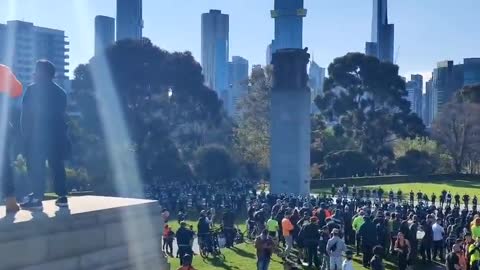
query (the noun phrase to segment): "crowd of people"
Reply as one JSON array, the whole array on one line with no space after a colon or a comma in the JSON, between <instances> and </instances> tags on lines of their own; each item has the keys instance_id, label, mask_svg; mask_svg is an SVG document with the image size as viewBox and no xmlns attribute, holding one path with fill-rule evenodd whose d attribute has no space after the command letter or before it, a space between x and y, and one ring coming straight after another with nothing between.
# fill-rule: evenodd
<instances>
[{"instance_id":1,"label":"crowd of people","mask_svg":"<svg viewBox=\"0 0 480 270\"><path fill-rule=\"evenodd\" d=\"M234 179L226 183L221 182L216 184L208 183L187 183L173 182L169 184L162 183L158 184L146 185L144 189L147 198L158 200L160 204L171 212L181 212L181 216L189 212L193 212L198 214L201 210L210 209L220 210L228 207L237 211L241 211L245 206L246 199L256 193L257 187L257 181L253 181L248 179Z\"/></svg>"},{"instance_id":2,"label":"crowd of people","mask_svg":"<svg viewBox=\"0 0 480 270\"><path fill-rule=\"evenodd\" d=\"M310 267L321 269L351 269L352 252L348 249L350 245L358 256L362 255L362 266L373 269L384 269L383 258L395 261L398 269L402 270L422 262L434 262L445 265L447 269L476 270L480 269L480 215L477 211L476 195L471 208L466 198L462 207L459 202L459 195L452 196L450 192L445 191L440 194L438 204L433 194L430 203L421 192L417 192L417 200L412 197L415 192L411 191L408 198L404 198L400 193L395 194L391 191L384 195L381 188L374 190L358 189L345 186L339 188L333 187L330 195L324 194L320 196L295 196L268 194L261 194L249 204L248 219L251 230L265 230L266 236L259 236L262 241L268 242L270 238L279 240L284 245L284 251L279 255L288 260L294 247L298 250L296 260L300 263L304 262ZM259 252L259 270L268 269L268 263L271 257L271 252Z\"/></svg>"},{"instance_id":3,"label":"crowd of people","mask_svg":"<svg viewBox=\"0 0 480 270\"><path fill-rule=\"evenodd\" d=\"M178 248L178 256L183 264L185 257L194 256L192 247L194 236L198 236L199 242L211 243L211 233L215 214L217 222L221 225L226 247L233 247L238 232L234 226L247 204L247 234L252 234L255 238L254 244L257 251L257 270L268 270L273 253L277 253L291 267L304 264L313 269L331 270L352 269L354 256L361 256L363 266L372 269L384 269L384 259L393 262L401 270L423 263L433 263L444 265L447 269L466 270L480 270L480 214L477 210L477 197L464 196L463 204L459 203L459 195L444 191L437 196L411 191L404 196L401 192L386 192L381 189L358 189L353 186L332 187L330 195L325 193L315 196L277 195L262 191L257 194L255 182L246 184L239 181L229 187L204 185L184 186L182 192L175 194L169 190L179 188L174 185L157 189L150 189L150 193L174 210L182 214L189 208L199 211L200 215L196 230L185 222L185 216L179 218L180 228L177 232L164 233L165 239L176 237ZM172 241L167 240L167 245L172 253Z\"/></svg>"}]
</instances>

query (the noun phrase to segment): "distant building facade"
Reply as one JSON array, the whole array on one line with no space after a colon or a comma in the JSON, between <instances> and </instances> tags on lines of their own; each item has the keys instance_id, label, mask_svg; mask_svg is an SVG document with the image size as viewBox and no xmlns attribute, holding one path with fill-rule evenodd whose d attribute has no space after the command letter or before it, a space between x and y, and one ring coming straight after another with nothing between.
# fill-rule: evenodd
<instances>
[{"instance_id":1,"label":"distant building facade","mask_svg":"<svg viewBox=\"0 0 480 270\"><path fill-rule=\"evenodd\" d=\"M266 53L266 64L267 66L271 64L272 56L272 48L273 40L272 43L271 43L267 46Z\"/></svg>"},{"instance_id":2,"label":"distant building facade","mask_svg":"<svg viewBox=\"0 0 480 270\"><path fill-rule=\"evenodd\" d=\"M431 79L425 83L425 93L423 97L423 118L424 124L428 127L431 125L433 118L434 113L432 104L434 103L433 96L433 79Z\"/></svg>"},{"instance_id":3,"label":"distant building facade","mask_svg":"<svg viewBox=\"0 0 480 270\"><path fill-rule=\"evenodd\" d=\"M238 56L233 56L228 68L229 72L228 76L230 89L229 90L229 98L230 96L227 112L228 110L229 115L233 116L234 118L238 117L240 108L238 107L240 99L246 95L248 90L248 78L249 64L248 60L242 57Z\"/></svg>"},{"instance_id":4,"label":"distant building facade","mask_svg":"<svg viewBox=\"0 0 480 270\"><path fill-rule=\"evenodd\" d=\"M14 72L23 85L27 85L33 82L33 77L36 61L40 59L45 59L50 61L56 66L56 75L55 80L60 86L65 87L68 81L66 74L69 72L68 67L69 63L67 61L69 58L68 54L69 50L67 47L69 43L64 31L36 26L32 23L21 21L9 21L5 24L0 24L0 63L11 67Z\"/></svg>"},{"instance_id":5,"label":"distant building facade","mask_svg":"<svg viewBox=\"0 0 480 270\"><path fill-rule=\"evenodd\" d=\"M386 62L394 63L394 24L389 24L388 19L388 0L373 0L372 33L371 42L366 43L365 51L367 55L374 56L380 60Z\"/></svg>"},{"instance_id":6,"label":"distant building facade","mask_svg":"<svg viewBox=\"0 0 480 270\"><path fill-rule=\"evenodd\" d=\"M114 44L115 40L115 19L110 17L104 16L96 16L95 19L95 55L98 55L104 52L106 48Z\"/></svg>"},{"instance_id":7,"label":"distant building facade","mask_svg":"<svg viewBox=\"0 0 480 270\"><path fill-rule=\"evenodd\" d=\"M469 86L473 85L480 84L480 58L465 58L464 61L464 86Z\"/></svg>"},{"instance_id":8,"label":"distant building facade","mask_svg":"<svg viewBox=\"0 0 480 270\"><path fill-rule=\"evenodd\" d=\"M217 92L218 96L223 99L224 104L227 104L229 99L228 71L229 55L229 15L225 14L222 14L220 10L210 10L209 13L202 14L201 23L201 59L205 83L208 87Z\"/></svg>"},{"instance_id":9,"label":"distant building facade","mask_svg":"<svg viewBox=\"0 0 480 270\"><path fill-rule=\"evenodd\" d=\"M117 0L117 29L116 40L133 39L138 40L142 39L143 25L144 27L143 18L143 13L142 0Z\"/></svg>"},{"instance_id":10,"label":"distant building facade","mask_svg":"<svg viewBox=\"0 0 480 270\"><path fill-rule=\"evenodd\" d=\"M312 60L310 64L309 71L309 86L311 91L312 97L312 113L314 113L318 112L318 108L317 107L314 103L315 98L320 95L323 95L323 90L325 78L325 68L320 67L316 62Z\"/></svg>"},{"instance_id":11,"label":"distant building facade","mask_svg":"<svg viewBox=\"0 0 480 270\"><path fill-rule=\"evenodd\" d=\"M454 65L454 61L442 61L437 64L437 68L434 69L433 74L433 88L432 119L434 119L437 115L445 103L449 102L455 93L457 91L463 87L464 83L464 64Z\"/></svg>"},{"instance_id":12,"label":"distant building facade","mask_svg":"<svg viewBox=\"0 0 480 270\"><path fill-rule=\"evenodd\" d=\"M412 74L411 77L411 86L413 89L413 95L411 100L411 111L415 113L421 118L423 109L422 111L423 103L422 105L423 85L423 76L418 74ZM408 82L407 85L408 86ZM408 87L407 88L408 91Z\"/></svg>"}]
</instances>

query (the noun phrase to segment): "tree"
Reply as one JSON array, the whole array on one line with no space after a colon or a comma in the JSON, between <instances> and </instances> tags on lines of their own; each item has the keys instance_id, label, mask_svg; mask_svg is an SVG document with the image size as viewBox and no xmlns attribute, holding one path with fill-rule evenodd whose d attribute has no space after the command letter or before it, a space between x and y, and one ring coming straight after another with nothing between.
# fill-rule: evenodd
<instances>
[{"instance_id":1,"label":"tree","mask_svg":"<svg viewBox=\"0 0 480 270\"><path fill-rule=\"evenodd\" d=\"M466 86L459 91L457 92L456 97L458 102L464 102L480 104L480 84L475 84L477 85Z\"/></svg>"},{"instance_id":2,"label":"tree","mask_svg":"<svg viewBox=\"0 0 480 270\"><path fill-rule=\"evenodd\" d=\"M456 173L461 173L466 165L468 156L474 156L480 152L480 104L465 102L454 101L451 102L444 105L432 125L432 136L442 145L452 158L454 169Z\"/></svg>"},{"instance_id":3,"label":"tree","mask_svg":"<svg viewBox=\"0 0 480 270\"><path fill-rule=\"evenodd\" d=\"M271 79L271 67L265 69L258 67L253 69L249 82L249 87L248 94L240 100L239 107L241 108L237 126L234 130L234 143L236 151L239 155L243 163L248 165L256 167L255 170L265 173L269 169L270 151L270 96L272 84Z\"/></svg>"},{"instance_id":4,"label":"tree","mask_svg":"<svg viewBox=\"0 0 480 270\"><path fill-rule=\"evenodd\" d=\"M348 177L357 176L361 176L370 175L374 173L375 169L374 165L367 155L363 153L358 151L345 150L336 152L330 154L325 157L325 161L320 168L324 178Z\"/></svg>"},{"instance_id":5,"label":"tree","mask_svg":"<svg viewBox=\"0 0 480 270\"><path fill-rule=\"evenodd\" d=\"M393 152L389 142L397 138L411 138L425 135L425 127L417 115L410 111L410 105L406 98L405 82L398 74L398 66L385 62L380 62L377 58L358 53L348 53L347 55L335 59L328 69L329 77L325 82L324 95L316 98L315 102L328 121L336 124L335 131L337 135L344 135L354 139L362 152L370 156L378 170L386 170L387 166L394 158Z\"/></svg>"},{"instance_id":6,"label":"tree","mask_svg":"<svg viewBox=\"0 0 480 270\"><path fill-rule=\"evenodd\" d=\"M195 172L198 179L216 182L223 180L229 179L235 175L235 171L236 169L235 164L229 152L225 147L218 145L207 145L200 148L196 153Z\"/></svg>"},{"instance_id":7,"label":"tree","mask_svg":"<svg viewBox=\"0 0 480 270\"><path fill-rule=\"evenodd\" d=\"M333 128L331 127L328 128L316 125L315 120L312 120L312 133L311 156L311 164L320 164L324 162L326 156L332 153L344 150L359 150L357 146L354 141L347 137L343 136L336 136ZM318 114L314 119L320 117Z\"/></svg>"},{"instance_id":8,"label":"tree","mask_svg":"<svg viewBox=\"0 0 480 270\"><path fill-rule=\"evenodd\" d=\"M196 62L190 52L178 53L170 53L155 46L147 39L141 40L122 40L106 50L104 54L96 56L90 60L89 64L81 65L75 70L75 78L72 86L74 90L74 99L82 115L78 120L79 129L77 138L74 142L77 148L91 148L106 158L92 164L86 161L89 155L80 149L81 160L91 176L91 170L106 170L109 156L105 147L105 120L99 112L99 98L106 94L105 80L111 80L114 95L118 98L121 110L129 132L129 141L115 147L123 147L134 154L138 164L142 179L146 182L174 179L188 179L192 177L186 156L193 156L192 152L207 141L209 130L216 130L222 124L224 117L221 107L221 103L215 92L205 86L200 64ZM121 117L119 114L110 117Z\"/></svg>"},{"instance_id":9,"label":"tree","mask_svg":"<svg viewBox=\"0 0 480 270\"><path fill-rule=\"evenodd\" d=\"M450 173L454 171L452 165L452 159L450 155L439 145L437 141L430 139L426 137L418 137L411 139L409 138L396 140L394 144L394 149L395 157L397 160L397 169L398 167L398 160L406 155L409 151L413 150L421 152L426 152L432 160L432 162L435 166L435 173Z\"/></svg>"},{"instance_id":10,"label":"tree","mask_svg":"<svg viewBox=\"0 0 480 270\"><path fill-rule=\"evenodd\" d=\"M413 175L426 175L430 174L434 172L437 165L435 160L428 152L424 151L412 150L408 150L404 155L397 159L396 164L398 169L400 173L404 174Z\"/></svg>"}]
</instances>

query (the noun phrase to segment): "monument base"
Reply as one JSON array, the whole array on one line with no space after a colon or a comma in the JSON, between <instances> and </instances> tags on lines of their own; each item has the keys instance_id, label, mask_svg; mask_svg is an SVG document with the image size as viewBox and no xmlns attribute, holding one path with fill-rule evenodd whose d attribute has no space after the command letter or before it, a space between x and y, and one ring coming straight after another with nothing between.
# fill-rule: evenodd
<instances>
[{"instance_id":1,"label":"monument base","mask_svg":"<svg viewBox=\"0 0 480 270\"><path fill-rule=\"evenodd\" d=\"M69 198L69 208L58 208L53 200L44 202L44 212L23 210L13 215L5 215L5 206L0 207L0 270L8 269L31 270L81 270L85 269L118 270L156 269L165 270L170 269L161 249L162 245L162 238L163 220L161 216L161 209L156 201L96 196L85 196Z\"/></svg>"}]
</instances>

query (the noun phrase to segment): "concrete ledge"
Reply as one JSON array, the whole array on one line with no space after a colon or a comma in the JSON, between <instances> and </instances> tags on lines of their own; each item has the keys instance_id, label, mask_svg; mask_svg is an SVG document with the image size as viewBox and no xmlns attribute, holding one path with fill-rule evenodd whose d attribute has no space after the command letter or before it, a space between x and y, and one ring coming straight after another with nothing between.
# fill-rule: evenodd
<instances>
[{"instance_id":1,"label":"concrete ledge","mask_svg":"<svg viewBox=\"0 0 480 270\"><path fill-rule=\"evenodd\" d=\"M161 251L163 220L161 216L161 209L156 201L121 198L90 196L72 197L69 202L71 209L60 209L54 205L54 201L45 201L43 212L32 212L23 210L11 216L4 216L4 207L0 207L0 238L0 270L23 269L27 270L48 269L76 270L85 269L134 269L140 265L156 265L155 269L169 269Z\"/></svg>"}]
</instances>

